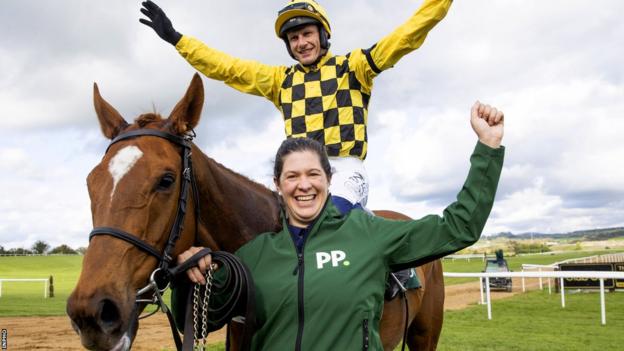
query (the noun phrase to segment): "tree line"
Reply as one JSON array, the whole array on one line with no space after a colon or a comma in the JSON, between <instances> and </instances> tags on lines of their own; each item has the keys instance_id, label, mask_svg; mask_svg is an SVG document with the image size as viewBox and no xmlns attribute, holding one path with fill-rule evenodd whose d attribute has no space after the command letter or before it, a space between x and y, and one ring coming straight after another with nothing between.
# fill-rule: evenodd
<instances>
[{"instance_id":1,"label":"tree line","mask_svg":"<svg viewBox=\"0 0 624 351\"><path fill-rule=\"evenodd\" d=\"M69 255L74 254L84 254L86 251L86 247L80 247L75 249L65 244L60 245L53 248L47 243L41 240L38 240L32 245L30 249L22 248L16 248L6 249L2 246L0 246L0 255L26 255L67 254Z\"/></svg>"}]
</instances>

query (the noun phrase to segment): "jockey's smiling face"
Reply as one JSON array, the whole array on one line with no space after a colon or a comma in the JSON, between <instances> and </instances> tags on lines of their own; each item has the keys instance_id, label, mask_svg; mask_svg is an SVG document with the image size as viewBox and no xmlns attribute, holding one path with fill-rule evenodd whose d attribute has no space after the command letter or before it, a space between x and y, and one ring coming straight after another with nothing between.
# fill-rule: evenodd
<instances>
[{"instance_id":1,"label":"jockey's smiling face","mask_svg":"<svg viewBox=\"0 0 624 351\"><path fill-rule=\"evenodd\" d=\"M306 227L315 220L322 210L328 196L329 182L328 176L323 169L319 157L315 152L308 150L292 152L283 158L283 168L279 178L275 180L276 186L280 192L289 217L289 224L300 227Z\"/></svg>"},{"instance_id":2,"label":"jockey's smiling face","mask_svg":"<svg viewBox=\"0 0 624 351\"><path fill-rule=\"evenodd\" d=\"M314 24L307 25L295 28L286 34L288 43L293 54L296 60L303 65L309 65L314 64L322 53L322 49L320 43L320 36L318 27Z\"/></svg>"}]
</instances>

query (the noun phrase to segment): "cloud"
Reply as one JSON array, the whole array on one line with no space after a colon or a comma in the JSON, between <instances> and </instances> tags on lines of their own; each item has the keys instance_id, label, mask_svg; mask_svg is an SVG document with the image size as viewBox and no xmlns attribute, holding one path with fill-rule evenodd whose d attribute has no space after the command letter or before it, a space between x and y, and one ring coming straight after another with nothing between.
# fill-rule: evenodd
<instances>
[{"instance_id":1,"label":"cloud","mask_svg":"<svg viewBox=\"0 0 624 351\"><path fill-rule=\"evenodd\" d=\"M282 141L283 137L283 123L280 116L274 116L274 119L264 128L254 131L248 131L233 140L225 141L221 140L219 143L203 148L208 156L213 158L227 167L253 180L262 184L271 189L275 189L273 182L273 166L275 153Z\"/></svg>"},{"instance_id":2,"label":"cloud","mask_svg":"<svg viewBox=\"0 0 624 351\"><path fill-rule=\"evenodd\" d=\"M563 231L622 225L624 177L622 133L624 126L624 70L620 62L624 54L624 24L617 14L624 12L624 1L602 0L600 6L583 0L516 0L504 1L455 1L447 17L430 34L422 47L376 78L369 111L369 153L366 163L371 182L369 207L400 210L415 217L440 211L455 198L469 169L468 158L476 140L467 120L470 106L477 98L506 111L506 159L497 199L485 232ZM0 198L0 245L29 246L37 239L83 247L91 224L84 177L101 158L108 141L100 134L92 103L92 86L97 81L103 96L129 121L144 112L156 110L167 116L184 93L195 71L167 44L138 22L140 3L117 0L108 2L7 0L0 14L0 27L5 34L0 39L0 179L5 190ZM203 78L206 96L196 141L208 155L231 168L271 187L272 157L284 134L280 114L270 102L234 91L222 83ZM273 25L276 13L285 1L254 2L244 1L200 2L160 0L159 5L167 12L177 29L229 54L275 65L291 63L282 41L274 36ZM324 1L332 24L332 52L339 54L370 46L405 20L423 3L419 0L400 0L395 3Z\"/></svg>"},{"instance_id":3,"label":"cloud","mask_svg":"<svg viewBox=\"0 0 624 351\"><path fill-rule=\"evenodd\" d=\"M67 131L40 131L22 135L1 135L4 146L0 148L0 180L3 186L3 195L0 199L0 245L6 247L29 247L35 240L44 240L54 246L66 243L76 246L85 246L90 222L89 203L84 179L103 151L93 153L96 136L99 132L74 129Z\"/></svg>"},{"instance_id":4,"label":"cloud","mask_svg":"<svg viewBox=\"0 0 624 351\"><path fill-rule=\"evenodd\" d=\"M542 180L538 179L533 186L502 197L498 197L486 228L486 233L491 234L500 232L511 231L516 233L529 232L558 233L570 232L581 229L594 228L617 227L623 223L621 215L623 213L622 204L604 203L598 208L593 208L586 206L568 206L560 196L548 193L544 188Z\"/></svg>"}]
</instances>

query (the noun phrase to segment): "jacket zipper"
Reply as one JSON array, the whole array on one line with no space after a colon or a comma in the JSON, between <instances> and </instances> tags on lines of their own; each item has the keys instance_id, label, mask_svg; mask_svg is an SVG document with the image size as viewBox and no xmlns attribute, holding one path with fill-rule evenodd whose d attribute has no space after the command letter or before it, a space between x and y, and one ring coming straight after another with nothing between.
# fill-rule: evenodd
<instances>
[{"instance_id":1,"label":"jacket zipper","mask_svg":"<svg viewBox=\"0 0 624 351\"><path fill-rule=\"evenodd\" d=\"M301 251L298 255L298 303L298 329L295 348L296 351L301 351L301 347L304 325L304 297L303 293L304 273L304 265L303 254Z\"/></svg>"},{"instance_id":2,"label":"jacket zipper","mask_svg":"<svg viewBox=\"0 0 624 351\"><path fill-rule=\"evenodd\" d=\"M369 346L369 326L368 328L369 320L364 318L362 326L363 328L363 350L366 351L368 350Z\"/></svg>"},{"instance_id":3,"label":"jacket zipper","mask_svg":"<svg viewBox=\"0 0 624 351\"><path fill-rule=\"evenodd\" d=\"M314 228L317 222L323 215L328 203L332 199L328 197L321 211L321 213L312 223L308 225L309 232L307 234L300 251L296 249L297 253L298 262L293 274L298 274L298 329L295 347L295 351L301 351L301 347L304 328L304 258L303 253L307 239L311 236L313 228Z\"/></svg>"}]
</instances>

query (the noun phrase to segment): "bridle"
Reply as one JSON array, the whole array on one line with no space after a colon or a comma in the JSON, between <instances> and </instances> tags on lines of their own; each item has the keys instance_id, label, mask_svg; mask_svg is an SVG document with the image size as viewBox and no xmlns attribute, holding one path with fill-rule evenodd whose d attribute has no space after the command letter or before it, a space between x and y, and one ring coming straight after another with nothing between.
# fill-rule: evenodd
<instances>
[{"instance_id":1,"label":"bridle","mask_svg":"<svg viewBox=\"0 0 624 351\"><path fill-rule=\"evenodd\" d=\"M173 277L180 270L171 269L172 259L172 252L183 230L190 187L193 192L194 206L197 222L199 218L199 204L197 187L192 168L192 146L191 142L195 135L193 131L184 136L175 135L170 133L152 129L139 129L122 133L113 139L107 148L106 152L117 142L144 136L152 136L165 139L181 147L182 177L179 197L175 219L169 232L169 237L163 250L161 251L135 235L115 227L94 227L89 236L89 241L95 236L104 235L111 236L125 241L154 257L158 260L158 267L151 273L149 283L144 287L138 290L136 294L136 304L143 303L157 305L156 310L146 315L138 317L140 319L148 317L161 310L168 314L177 348L181 349L182 343L173 323L173 317L162 296L168 287ZM151 298L140 298L151 292ZM209 249L205 249L204 255L208 253Z\"/></svg>"},{"instance_id":2,"label":"bridle","mask_svg":"<svg viewBox=\"0 0 624 351\"><path fill-rule=\"evenodd\" d=\"M157 130L149 129L139 129L120 134L111 141L106 151L107 153L111 146L118 142L143 136L153 136L165 139L181 147L182 171L182 178L176 216L170 231L168 240L161 254L161 252L153 246L144 241L137 236L126 232L120 229L111 227L97 227L92 230L89 236L89 240L98 235L108 235L128 242L147 253L155 257L159 262L158 269L166 271L171 264L172 258L171 254L179 237L183 229L186 212L189 188L192 187L194 194L194 202L196 215L199 214L199 205L197 187L192 170L191 151L191 141L195 135L192 133L183 137Z\"/></svg>"},{"instance_id":3,"label":"bridle","mask_svg":"<svg viewBox=\"0 0 624 351\"><path fill-rule=\"evenodd\" d=\"M158 260L158 267L151 273L148 284L136 292L135 310L138 304L155 305L157 309L136 319L149 317L160 310L167 314L177 350L192 349L192 345L195 341L188 312L184 328L184 343L180 338L171 311L163 299L163 295L174 278L197 264L198 260L210 253L212 254L212 261L217 263L228 273L229 277L226 281L214 285L216 290L230 292L230 296L217 308L209 310L216 313L216 325L224 325L234 316L244 312L245 318L245 325L243 329L241 346L243 350L248 350L251 343L251 338L255 330L255 314L254 285L249 271L239 259L232 254L220 251L214 252L207 248L202 249L180 265L172 267L172 252L182 233L187 207L189 192L193 191L196 228L199 224L200 207L199 202L199 193L192 167L192 139L196 136L193 131L182 136L152 129L140 129L122 133L113 139L107 148L106 152L116 143L125 140L146 136L151 136L165 139L181 147L181 168L182 180L175 219L169 232L168 240L162 252L137 236L120 229L112 227L94 227L89 236L89 241L95 236L106 235L125 241L140 249ZM152 296L148 298L141 298L151 292ZM226 342L226 349L229 349L229 338Z\"/></svg>"}]
</instances>

